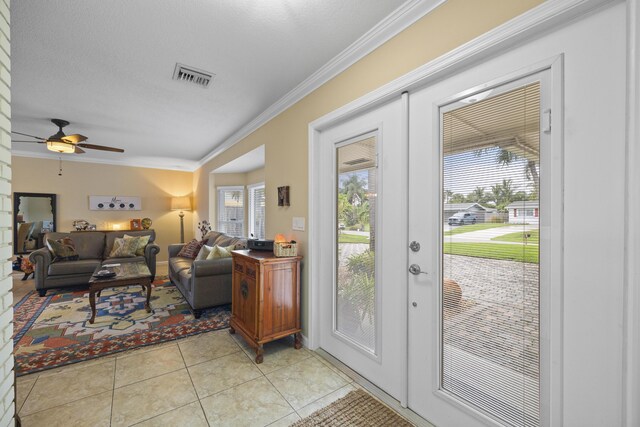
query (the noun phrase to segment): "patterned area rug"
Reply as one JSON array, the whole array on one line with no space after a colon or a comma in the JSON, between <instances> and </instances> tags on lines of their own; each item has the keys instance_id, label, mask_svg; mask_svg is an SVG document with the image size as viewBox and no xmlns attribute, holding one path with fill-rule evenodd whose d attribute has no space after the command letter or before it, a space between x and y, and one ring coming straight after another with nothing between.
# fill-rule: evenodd
<instances>
[{"instance_id":1,"label":"patterned area rug","mask_svg":"<svg viewBox=\"0 0 640 427\"><path fill-rule=\"evenodd\" d=\"M321 409L313 413L307 417L294 423L291 427L340 427L344 426L361 427L382 426L405 427L410 427L414 425L367 393L359 389L349 393L344 397Z\"/></svg>"},{"instance_id":2,"label":"patterned area rug","mask_svg":"<svg viewBox=\"0 0 640 427\"><path fill-rule=\"evenodd\" d=\"M155 344L227 327L230 314L230 305L225 305L204 311L200 319L195 319L180 291L165 279L154 282L150 301L152 312L148 314L144 308L146 297L139 286L104 289L96 306L97 314L94 325L89 323L91 312L87 289L68 289L49 291L43 299L33 290L14 306L14 342L17 375L23 375L143 346Z\"/></svg>"}]
</instances>

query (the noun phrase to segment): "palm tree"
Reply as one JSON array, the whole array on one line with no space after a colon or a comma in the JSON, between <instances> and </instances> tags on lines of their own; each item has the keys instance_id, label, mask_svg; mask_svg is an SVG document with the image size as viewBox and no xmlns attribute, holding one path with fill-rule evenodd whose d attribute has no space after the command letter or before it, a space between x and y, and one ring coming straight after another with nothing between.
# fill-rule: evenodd
<instances>
[{"instance_id":1,"label":"palm tree","mask_svg":"<svg viewBox=\"0 0 640 427\"><path fill-rule=\"evenodd\" d=\"M366 183L363 179L362 181L357 174L351 174L348 178L342 181L342 186L341 193L345 193L350 204L357 204L361 203L365 201L365 193Z\"/></svg>"}]
</instances>

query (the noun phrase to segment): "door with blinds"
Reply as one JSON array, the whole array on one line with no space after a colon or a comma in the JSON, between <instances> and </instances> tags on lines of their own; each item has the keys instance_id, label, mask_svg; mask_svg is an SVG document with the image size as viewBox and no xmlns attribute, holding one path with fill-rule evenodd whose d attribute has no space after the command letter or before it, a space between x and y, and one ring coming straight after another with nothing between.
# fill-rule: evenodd
<instances>
[{"instance_id":1,"label":"door with blinds","mask_svg":"<svg viewBox=\"0 0 640 427\"><path fill-rule=\"evenodd\" d=\"M544 364L541 347L541 322L546 309L540 298L550 285L543 279L549 254L543 231L550 222L545 203L550 182L545 157L549 150L548 105L548 70L503 83L474 90L463 86L464 82L449 82L411 95L409 240L413 241L410 254L409 296L412 307L409 313L409 407L437 425L482 425L541 426L541 371ZM441 102L442 87L459 94Z\"/></svg>"}]
</instances>

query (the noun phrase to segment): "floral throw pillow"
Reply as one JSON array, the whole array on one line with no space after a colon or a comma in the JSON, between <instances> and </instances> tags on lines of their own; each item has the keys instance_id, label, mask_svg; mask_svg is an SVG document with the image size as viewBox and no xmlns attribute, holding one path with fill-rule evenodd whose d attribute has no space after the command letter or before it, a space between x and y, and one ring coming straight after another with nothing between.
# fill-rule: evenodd
<instances>
[{"instance_id":1,"label":"floral throw pillow","mask_svg":"<svg viewBox=\"0 0 640 427\"><path fill-rule=\"evenodd\" d=\"M186 258L195 259L201 248L205 244L206 240L198 241L194 239L189 242L190 243L185 244L177 255L178 257L182 257Z\"/></svg>"},{"instance_id":2,"label":"floral throw pillow","mask_svg":"<svg viewBox=\"0 0 640 427\"><path fill-rule=\"evenodd\" d=\"M66 237L61 239L55 240L51 239L47 239L47 246L53 256L52 262L67 261L74 261L79 259L79 256L75 249L75 245L70 237Z\"/></svg>"},{"instance_id":3,"label":"floral throw pillow","mask_svg":"<svg viewBox=\"0 0 640 427\"><path fill-rule=\"evenodd\" d=\"M127 239L123 238L116 238L114 241L113 247L109 256L111 258L126 258L135 257L139 242L139 239L135 238L131 238Z\"/></svg>"},{"instance_id":4,"label":"floral throw pillow","mask_svg":"<svg viewBox=\"0 0 640 427\"><path fill-rule=\"evenodd\" d=\"M142 236L130 236L126 234L122 237L125 239L138 239L138 245L135 254L137 256L144 256L145 254L145 249L149 242L151 236L150 235Z\"/></svg>"}]
</instances>

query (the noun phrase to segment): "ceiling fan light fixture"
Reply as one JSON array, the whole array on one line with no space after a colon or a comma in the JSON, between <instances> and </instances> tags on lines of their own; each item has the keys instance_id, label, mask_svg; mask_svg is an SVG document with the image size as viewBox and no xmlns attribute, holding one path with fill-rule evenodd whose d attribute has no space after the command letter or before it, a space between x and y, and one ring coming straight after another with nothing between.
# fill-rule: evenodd
<instances>
[{"instance_id":1,"label":"ceiling fan light fixture","mask_svg":"<svg viewBox=\"0 0 640 427\"><path fill-rule=\"evenodd\" d=\"M60 141L53 141L49 140L46 142L47 148L48 150L53 151L59 153L74 153L75 151L75 145Z\"/></svg>"}]
</instances>

